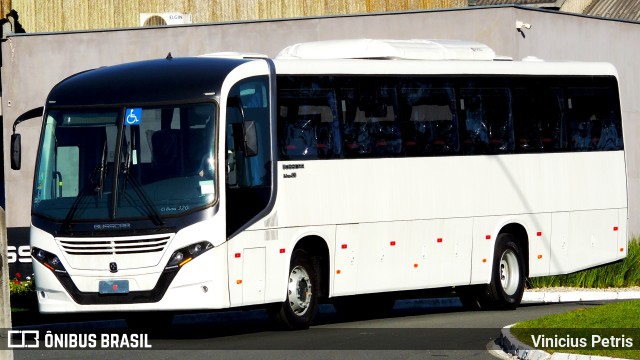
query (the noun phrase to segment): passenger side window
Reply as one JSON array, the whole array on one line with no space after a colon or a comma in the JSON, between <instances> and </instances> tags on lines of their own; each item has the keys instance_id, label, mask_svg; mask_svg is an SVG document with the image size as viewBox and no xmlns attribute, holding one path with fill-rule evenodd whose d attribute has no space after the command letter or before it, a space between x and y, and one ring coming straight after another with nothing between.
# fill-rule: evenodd
<instances>
[{"instance_id":1,"label":"passenger side window","mask_svg":"<svg viewBox=\"0 0 640 360\"><path fill-rule=\"evenodd\" d=\"M500 154L514 152L514 141L513 122L511 108L511 94L508 88L492 88L470 87L460 89L460 112L464 129L464 154Z\"/></svg>"},{"instance_id":2,"label":"passenger side window","mask_svg":"<svg viewBox=\"0 0 640 360\"><path fill-rule=\"evenodd\" d=\"M345 156L354 158L363 157L388 157L401 155L403 150L402 137L397 108L396 89L392 81L385 79L368 79L360 78L351 84L353 88L348 87L341 89L341 93L345 95L343 108L347 109L345 118L344 127Z\"/></svg>"},{"instance_id":3,"label":"passenger side window","mask_svg":"<svg viewBox=\"0 0 640 360\"><path fill-rule=\"evenodd\" d=\"M571 148L575 151L610 150L617 150L622 148L621 125L616 107L613 105L612 97L607 88L591 87L593 88L569 88L567 91L567 107L570 120Z\"/></svg>"},{"instance_id":4,"label":"passenger side window","mask_svg":"<svg viewBox=\"0 0 640 360\"><path fill-rule=\"evenodd\" d=\"M515 126L516 136L516 148L518 152L543 152L558 151L568 148L565 120L563 114L563 97L560 88L536 84L524 88L519 86L514 89L514 115L518 120Z\"/></svg>"},{"instance_id":5,"label":"passenger side window","mask_svg":"<svg viewBox=\"0 0 640 360\"><path fill-rule=\"evenodd\" d=\"M453 88L432 87L430 83L423 84L401 84L402 123L402 132L406 156L444 155L456 153L459 148L457 118L455 107L455 98Z\"/></svg>"},{"instance_id":6,"label":"passenger side window","mask_svg":"<svg viewBox=\"0 0 640 360\"><path fill-rule=\"evenodd\" d=\"M341 158L342 151L340 121L335 92L330 86L334 84L330 78L317 77L312 79L302 78L303 79L282 78L278 96L279 105L278 116L278 142L281 158L287 160L304 160ZM329 81L330 87L324 84Z\"/></svg>"},{"instance_id":7,"label":"passenger side window","mask_svg":"<svg viewBox=\"0 0 640 360\"><path fill-rule=\"evenodd\" d=\"M398 77L370 76L283 76L279 78L278 102L279 106L278 137L281 158L287 160L303 160L345 158L528 153L595 150L600 151L623 149L622 132L616 80L611 77L576 77L480 76L476 77L414 76Z\"/></svg>"}]
</instances>

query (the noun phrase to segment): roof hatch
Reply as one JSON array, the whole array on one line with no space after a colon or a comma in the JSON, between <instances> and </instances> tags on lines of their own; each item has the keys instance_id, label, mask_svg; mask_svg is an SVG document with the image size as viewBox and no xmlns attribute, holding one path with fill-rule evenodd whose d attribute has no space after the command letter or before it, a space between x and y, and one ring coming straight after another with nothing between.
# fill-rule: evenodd
<instances>
[{"instance_id":1,"label":"roof hatch","mask_svg":"<svg viewBox=\"0 0 640 360\"><path fill-rule=\"evenodd\" d=\"M299 43L289 46L282 50L277 57L281 59L403 59L426 60L494 60L496 56L495 52L488 46L479 42L455 40L431 40L423 39L401 40L355 39Z\"/></svg>"}]
</instances>

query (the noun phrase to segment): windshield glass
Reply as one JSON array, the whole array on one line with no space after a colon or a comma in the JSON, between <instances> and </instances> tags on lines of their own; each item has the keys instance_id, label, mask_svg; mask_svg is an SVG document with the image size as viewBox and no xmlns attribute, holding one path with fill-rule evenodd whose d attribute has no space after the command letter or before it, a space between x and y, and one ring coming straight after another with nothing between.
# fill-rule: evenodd
<instances>
[{"instance_id":1,"label":"windshield glass","mask_svg":"<svg viewBox=\"0 0 640 360\"><path fill-rule=\"evenodd\" d=\"M70 110L51 110L46 117L36 167L33 202L33 214L61 221L66 225L83 220L148 219L162 224L162 218L179 215L208 206L216 200L214 137L216 108L214 104L197 104L172 107L111 109L86 111Z\"/></svg>"}]
</instances>

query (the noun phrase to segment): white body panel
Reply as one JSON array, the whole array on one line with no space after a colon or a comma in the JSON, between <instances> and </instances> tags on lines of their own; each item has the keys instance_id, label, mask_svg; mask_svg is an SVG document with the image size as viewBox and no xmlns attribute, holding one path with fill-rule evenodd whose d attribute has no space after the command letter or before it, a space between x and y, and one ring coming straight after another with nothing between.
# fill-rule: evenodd
<instances>
[{"instance_id":1,"label":"white body panel","mask_svg":"<svg viewBox=\"0 0 640 360\"><path fill-rule=\"evenodd\" d=\"M307 235L302 229L323 229L312 234L322 237L331 247L331 296L428 288L457 285L489 283L495 238L506 224L521 224L528 232L530 277L571 272L621 259L626 255L626 193L623 151L609 152L484 156L279 162L278 197L272 213L238 238L230 241L231 246L241 243L279 243L289 251L293 242ZM288 264L280 263L266 272L281 271L281 277L273 277L283 295ZM268 224L277 223L278 240L265 241ZM267 251L267 263L277 263L278 251ZM282 170L285 165L305 165L294 170Z\"/></svg>"},{"instance_id":2,"label":"white body panel","mask_svg":"<svg viewBox=\"0 0 640 360\"><path fill-rule=\"evenodd\" d=\"M307 225L397 221L418 219L461 218L480 216L578 211L582 210L626 208L625 177L623 152L598 152L594 153L520 154L516 155L474 156L314 161L300 161L280 162L276 208L286 206L287 211L278 211L278 225L282 227ZM303 164L304 169L282 170L282 164ZM295 173L295 178L283 176Z\"/></svg>"}]
</instances>

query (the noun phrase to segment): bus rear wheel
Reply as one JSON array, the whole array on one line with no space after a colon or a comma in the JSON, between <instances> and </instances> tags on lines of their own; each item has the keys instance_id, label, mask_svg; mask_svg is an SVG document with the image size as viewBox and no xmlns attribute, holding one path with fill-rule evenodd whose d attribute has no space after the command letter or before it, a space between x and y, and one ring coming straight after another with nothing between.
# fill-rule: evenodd
<instances>
[{"instance_id":1,"label":"bus rear wheel","mask_svg":"<svg viewBox=\"0 0 640 360\"><path fill-rule=\"evenodd\" d=\"M491 283L488 285L486 294L490 303L496 308L501 309L514 309L519 305L523 295L525 278L524 273L524 262L522 250L516 241L514 236L507 233L503 233L498 236L496 243L492 272Z\"/></svg>"},{"instance_id":2,"label":"bus rear wheel","mask_svg":"<svg viewBox=\"0 0 640 360\"><path fill-rule=\"evenodd\" d=\"M498 309L509 310L514 309L519 305L523 295L525 278L524 275L524 263L523 254L513 235L506 233L501 233L497 239L495 249L490 283L486 285L474 285L457 288L456 291L464 308L468 310L483 310Z\"/></svg>"},{"instance_id":3,"label":"bus rear wheel","mask_svg":"<svg viewBox=\"0 0 640 360\"><path fill-rule=\"evenodd\" d=\"M290 269L288 278L287 293L285 301L277 306L273 314L276 321L286 329L304 329L308 328L315 316L317 308L319 284L318 275L318 270L306 252L302 249L298 249L293 252L290 264Z\"/></svg>"}]
</instances>

